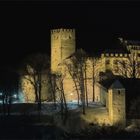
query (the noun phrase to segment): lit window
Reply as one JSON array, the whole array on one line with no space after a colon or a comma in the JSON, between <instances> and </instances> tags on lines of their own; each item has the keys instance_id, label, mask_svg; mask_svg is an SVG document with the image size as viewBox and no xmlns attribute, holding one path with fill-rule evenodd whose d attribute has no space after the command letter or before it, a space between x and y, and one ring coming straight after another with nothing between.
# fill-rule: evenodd
<instances>
[{"instance_id":1,"label":"lit window","mask_svg":"<svg viewBox=\"0 0 140 140\"><path fill-rule=\"evenodd\" d=\"M118 113L120 113L120 109L118 109Z\"/></svg>"},{"instance_id":2,"label":"lit window","mask_svg":"<svg viewBox=\"0 0 140 140\"><path fill-rule=\"evenodd\" d=\"M69 94L72 95L73 95L73 93Z\"/></svg>"},{"instance_id":3,"label":"lit window","mask_svg":"<svg viewBox=\"0 0 140 140\"><path fill-rule=\"evenodd\" d=\"M124 54L120 54L120 57L124 56L122 55Z\"/></svg>"},{"instance_id":4,"label":"lit window","mask_svg":"<svg viewBox=\"0 0 140 140\"><path fill-rule=\"evenodd\" d=\"M127 57L127 54L125 54L125 57Z\"/></svg>"},{"instance_id":5,"label":"lit window","mask_svg":"<svg viewBox=\"0 0 140 140\"><path fill-rule=\"evenodd\" d=\"M113 56L115 55L111 53L111 56Z\"/></svg>"},{"instance_id":6,"label":"lit window","mask_svg":"<svg viewBox=\"0 0 140 140\"><path fill-rule=\"evenodd\" d=\"M106 56L109 56L108 52L107 54L106 52Z\"/></svg>"}]
</instances>

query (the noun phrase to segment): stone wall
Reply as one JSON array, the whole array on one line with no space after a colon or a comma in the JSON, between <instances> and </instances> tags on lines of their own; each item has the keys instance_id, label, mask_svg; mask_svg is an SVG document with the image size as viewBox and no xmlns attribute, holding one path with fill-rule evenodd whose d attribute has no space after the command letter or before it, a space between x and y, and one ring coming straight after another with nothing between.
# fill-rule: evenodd
<instances>
[{"instance_id":1,"label":"stone wall","mask_svg":"<svg viewBox=\"0 0 140 140\"><path fill-rule=\"evenodd\" d=\"M32 77L28 75L23 75L25 76L20 77L20 89L23 95L24 101L27 102L35 102L35 90L33 84L31 84L30 80L33 81L33 78ZM41 85L42 83L42 88L41 97L42 101L45 100L47 100L49 97L48 91L49 89L48 85L49 86L48 82L47 75L43 74L42 76L42 80Z\"/></svg>"}]
</instances>

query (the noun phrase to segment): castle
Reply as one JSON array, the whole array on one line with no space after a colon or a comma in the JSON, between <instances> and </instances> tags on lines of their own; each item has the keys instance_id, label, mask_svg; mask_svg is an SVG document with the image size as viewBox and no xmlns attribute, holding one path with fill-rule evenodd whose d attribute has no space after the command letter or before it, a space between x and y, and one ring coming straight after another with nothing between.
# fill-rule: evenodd
<instances>
[{"instance_id":1,"label":"castle","mask_svg":"<svg viewBox=\"0 0 140 140\"><path fill-rule=\"evenodd\" d=\"M105 77L99 75L102 73L111 72L113 75L120 76L127 78L136 77L134 78L139 78L140 69L139 65L140 59L140 44L139 42L123 40L122 38L119 38L121 46L123 51L117 52L103 52L98 58L92 57L87 57L85 62L87 67L85 70L86 78L85 79L86 89L88 101L101 102L106 108L109 115L111 125L112 124L119 123L125 124L126 119L125 108L125 89L123 85L120 81L115 81L111 84L109 88L104 87L100 82L101 79ZM67 102L73 102L78 100L77 92L75 88L75 84L72 79L65 64L70 62L72 56L76 51L76 42L75 29L56 29L51 31L51 72L54 74L60 74L64 76L63 82L63 86L65 97ZM21 89L24 94L32 101L35 99L34 90L30 83L25 79L21 78ZM41 94L46 94L46 89L44 88ZM47 82L43 86L47 85ZM79 93L80 95L80 90ZM27 102L27 97L26 100Z\"/></svg>"}]
</instances>

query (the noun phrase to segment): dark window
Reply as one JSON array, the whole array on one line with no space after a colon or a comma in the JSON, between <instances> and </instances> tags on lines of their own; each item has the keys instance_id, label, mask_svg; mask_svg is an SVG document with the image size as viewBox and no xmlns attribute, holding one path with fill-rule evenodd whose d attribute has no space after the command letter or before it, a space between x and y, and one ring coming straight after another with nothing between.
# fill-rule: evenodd
<instances>
[{"instance_id":1,"label":"dark window","mask_svg":"<svg viewBox=\"0 0 140 140\"><path fill-rule=\"evenodd\" d=\"M110 60L106 60L106 65L109 65L110 64Z\"/></svg>"},{"instance_id":2,"label":"dark window","mask_svg":"<svg viewBox=\"0 0 140 140\"><path fill-rule=\"evenodd\" d=\"M120 112L120 110L118 109L119 114Z\"/></svg>"},{"instance_id":3,"label":"dark window","mask_svg":"<svg viewBox=\"0 0 140 140\"><path fill-rule=\"evenodd\" d=\"M117 62L119 61L115 60L113 61L114 65L117 65L119 63Z\"/></svg>"},{"instance_id":4,"label":"dark window","mask_svg":"<svg viewBox=\"0 0 140 140\"><path fill-rule=\"evenodd\" d=\"M121 92L119 89L118 92L119 96Z\"/></svg>"}]
</instances>

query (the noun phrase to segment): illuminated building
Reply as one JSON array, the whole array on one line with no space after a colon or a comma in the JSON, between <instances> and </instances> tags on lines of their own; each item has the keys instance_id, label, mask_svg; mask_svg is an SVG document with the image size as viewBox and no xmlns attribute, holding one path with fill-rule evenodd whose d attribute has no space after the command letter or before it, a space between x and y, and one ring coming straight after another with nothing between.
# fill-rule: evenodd
<instances>
[{"instance_id":1,"label":"illuminated building","mask_svg":"<svg viewBox=\"0 0 140 140\"><path fill-rule=\"evenodd\" d=\"M106 106L108 113L108 117L110 121L111 124L119 123L123 123L124 126L125 122L125 90L119 81L112 83L112 84L108 90L99 83L101 79L100 77L100 73L105 73L109 70L113 75L122 76L126 76L126 78L131 78L132 76L131 72L127 70L125 74L120 71L124 71L124 68L120 69L121 67L121 63L125 61L125 67L127 63L127 67L130 71L131 67L129 57L134 59L133 63L134 63L136 68L135 71L139 74L139 69L138 65L140 61L140 44L139 42L123 40L124 39L120 38L120 45L124 51L108 52L102 52L98 58L95 64L95 58L93 57L87 57L85 62L86 66L87 66L85 70L86 76L84 76L84 83L86 86L87 95L88 101L93 101L93 90L94 92L94 101L97 102L101 102L103 106ZM73 55L76 51L76 42L75 29L53 29L55 30L51 30L51 70L52 74L61 75L63 78L63 87L65 95L66 101L69 102L77 101L78 100L77 91L75 85L75 84L69 73L66 64L65 66L66 62L67 64L71 63L70 60ZM27 97L29 101L34 101L35 99L34 91L32 86L27 82L27 80L21 78L21 86L22 91L25 95L29 94L31 95ZM94 70L94 73L96 68L96 80L95 78L93 72ZM47 89L46 88L43 92L43 93L47 93ZM47 86L46 82L42 87L46 87ZM80 90L79 92L79 97L81 96ZM138 78L140 77L140 75L139 75L135 77ZM93 80L94 80L95 83L93 87ZM47 98L47 95L46 97L43 98ZM43 99L46 100L48 99Z\"/></svg>"}]
</instances>

